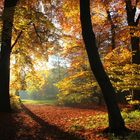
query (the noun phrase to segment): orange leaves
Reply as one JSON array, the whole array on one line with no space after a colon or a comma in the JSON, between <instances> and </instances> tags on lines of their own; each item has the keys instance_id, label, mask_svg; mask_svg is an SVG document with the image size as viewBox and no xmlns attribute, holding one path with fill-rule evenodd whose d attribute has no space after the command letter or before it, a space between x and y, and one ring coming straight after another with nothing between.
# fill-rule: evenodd
<instances>
[{"instance_id":1,"label":"orange leaves","mask_svg":"<svg viewBox=\"0 0 140 140\"><path fill-rule=\"evenodd\" d=\"M119 64L129 62L131 61L131 56L132 56L131 52L127 49L122 47L118 47L111 52L106 55L104 59L105 62L104 66L105 65L106 67L107 63Z\"/></svg>"},{"instance_id":2,"label":"orange leaves","mask_svg":"<svg viewBox=\"0 0 140 140\"><path fill-rule=\"evenodd\" d=\"M64 0L61 8L60 11L62 14L59 21L61 24L63 30L65 30L65 32L70 32L71 30L71 34L75 34L75 33L77 34L79 32L80 28L80 24L79 9L79 2L78 0L74 0L68 1L69 0Z\"/></svg>"},{"instance_id":3,"label":"orange leaves","mask_svg":"<svg viewBox=\"0 0 140 140\"><path fill-rule=\"evenodd\" d=\"M91 12L93 16L92 17L92 22L93 24L97 24L101 25L104 24L107 19L107 15L104 5L98 1L94 3L94 7L91 6Z\"/></svg>"}]
</instances>

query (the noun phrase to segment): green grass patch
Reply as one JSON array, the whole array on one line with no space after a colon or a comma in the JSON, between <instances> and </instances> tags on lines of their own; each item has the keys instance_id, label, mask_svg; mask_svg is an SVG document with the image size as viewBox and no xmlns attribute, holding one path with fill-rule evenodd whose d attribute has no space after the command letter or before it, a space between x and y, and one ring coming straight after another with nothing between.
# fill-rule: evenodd
<instances>
[{"instance_id":1,"label":"green grass patch","mask_svg":"<svg viewBox=\"0 0 140 140\"><path fill-rule=\"evenodd\" d=\"M131 133L124 137L120 136L116 136L113 134L109 134L108 137L109 140L140 140L140 133L138 132L131 132Z\"/></svg>"},{"instance_id":2,"label":"green grass patch","mask_svg":"<svg viewBox=\"0 0 140 140\"><path fill-rule=\"evenodd\" d=\"M56 100L54 99L49 99L47 100L21 100L22 103L27 104L36 104L49 105L56 105Z\"/></svg>"},{"instance_id":3,"label":"green grass patch","mask_svg":"<svg viewBox=\"0 0 140 140\"><path fill-rule=\"evenodd\" d=\"M108 125L108 119L107 114L97 114L95 115L86 117L82 116L77 118L73 118L69 120L71 123L71 125L69 129L72 131L87 130L91 130L95 128L103 127L107 127ZM126 125L130 126L128 125L135 125L132 123L134 123L140 127L139 123L137 122L140 122L140 112L139 110L136 110L128 112L124 111L123 110L122 115L126 124Z\"/></svg>"},{"instance_id":4,"label":"green grass patch","mask_svg":"<svg viewBox=\"0 0 140 140\"><path fill-rule=\"evenodd\" d=\"M83 116L76 118L74 118L69 120L71 123L71 125L69 129L71 131L87 130L91 130L95 128L104 127L106 127L108 123L107 122L107 115L105 114L99 114L97 115L90 116L86 117L81 117Z\"/></svg>"},{"instance_id":5,"label":"green grass patch","mask_svg":"<svg viewBox=\"0 0 140 140\"><path fill-rule=\"evenodd\" d=\"M122 115L124 119L124 120L126 123L127 124L132 123L130 122L138 121L136 120L140 119L140 110L135 110L133 111L126 112L124 111L123 110Z\"/></svg>"}]
</instances>

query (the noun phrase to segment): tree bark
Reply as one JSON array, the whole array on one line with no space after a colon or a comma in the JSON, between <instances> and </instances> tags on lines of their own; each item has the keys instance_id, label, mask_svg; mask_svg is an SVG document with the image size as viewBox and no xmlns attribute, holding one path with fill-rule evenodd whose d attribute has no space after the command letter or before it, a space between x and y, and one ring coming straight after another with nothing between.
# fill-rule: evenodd
<instances>
[{"instance_id":1,"label":"tree bark","mask_svg":"<svg viewBox=\"0 0 140 140\"><path fill-rule=\"evenodd\" d=\"M80 18L81 22L83 39L85 44L85 46L88 56L92 72L93 72L98 83L101 88L105 101L105 102L107 106L109 122L109 131L111 132L118 133L125 130L125 126L124 121L122 117L118 106L116 101L116 97L114 89L109 79L109 78L104 70L103 66L100 59L97 46L96 47L96 42L95 35L92 29L92 26L90 12L90 0L80 0Z\"/></svg>"},{"instance_id":2,"label":"tree bark","mask_svg":"<svg viewBox=\"0 0 140 140\"><path fill-rule=\"evenodd\" d=\"M139 64L140 64L140 48L139 50L140 46L139 48L140 42L140 37L138 37L134 35L136 27L137 27L139 22L140 16L139 14L139 17L135 20L136 9L136 5L134 8L131 4L131 0L125 0L126 6L127 18L128 26L132 27L130 29L131 41L131 45L132 51L134 54L132 57L132 63Z\"/></svg>"},{"instance_id":3,"label":"tree bark","mask_svg":"<svg viewBox=\"0 0 140 140\"><path fill-rule=\"evenodd\" d=\"M3 112L10 112L11 110L10 103L9 88L10 70L10 63L11 45L12 32L13 22L15 9L16 3L17 5L17 0L5 0L4 4L4 8L2 18L3 22L2 35L2 39L0 55L0 111Z\"/></svg>"},{"instance_id":4,"label":"tree bark","mask_svg":"<svg viewBox=\"0 0 140 140\"><path fill-rule=\"evenodd\" d=\"M115 49L115 26L111 18L110 12L107 10L108 18L109 21L111 26L111 40L112 50Z\"/></svg>"},{"instance_id":5,"label":"tree bark","mask_svg":"<svg viewBox=\"0 0 140 140\"><path fill-rule=\"evenodd\" d=\"M131 42L132 54L133 52L132 59L132 64L138 64L139 66L140 62L140 37L134 35L136 29L138 25L140 17L140 14L136 20L135 18L136 10L136 6L138 1L136 1L136 5L133 7L131 3L131 0L125 0L126 6L127 18L128 26L132 27L130 28ZM140 90L133 90L133 100L140 100Z\"/></svg>"}]
</instances>

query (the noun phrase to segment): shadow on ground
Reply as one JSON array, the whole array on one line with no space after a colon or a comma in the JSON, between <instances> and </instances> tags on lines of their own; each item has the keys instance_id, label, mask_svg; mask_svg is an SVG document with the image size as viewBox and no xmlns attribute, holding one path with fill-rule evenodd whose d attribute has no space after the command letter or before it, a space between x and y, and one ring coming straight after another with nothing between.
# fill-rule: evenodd
<instances>
[{"instance_id":1,"label":"shadow on ground","mask_svg":"<svg viewBox=\"0 0 140 140\"><path fill-rule=\"evenodd\" d=\"M85 140L71 133L67 132L65 132L61 129L54 125L52 125L46 122L29 110L26 106L22 104L21 106L22 108L21 112L4 113L0 113L0 140Z\"/></svg>"},{"instance_id":2,"label":"shadow on ground","mask_svg":"<svg viewBox=\"0 0 140 140\"><path fill-rule=\"evenodd\" d=\"M55 140L84 140L84 139L74 135L74 134L66 132L65 132L61 129L54 125L48 123L43 120L32 112L23 104L21 105L24 111L35 121L41 126L40 130L38 130L38 134L36 134L36 140L46 140L50 139Z\"/></svg>"},{"instance_id":3,"label":"shadow on ground","mask_svg":"<svg viewBox=\"0 0 140 140\"><path fill-rule=\"evenodd\" d=\"M17 126L16 128L15 124L15 120L14 122L13 115L15 114L11 113L0 113L0 140L11 140L16 139Z\"/></svg>"}]
</instances>

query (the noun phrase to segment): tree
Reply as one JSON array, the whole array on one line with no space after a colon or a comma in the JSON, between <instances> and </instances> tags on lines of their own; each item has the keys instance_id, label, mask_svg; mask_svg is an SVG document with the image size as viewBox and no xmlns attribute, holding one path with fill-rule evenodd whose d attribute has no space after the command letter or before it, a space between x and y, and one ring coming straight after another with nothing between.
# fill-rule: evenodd
<instances>
[{"instance_id":1,"label":"tree","mask_svg":"<svg viewBox=\"0 0 140 140\"><path fill-rule=\"evenodd\" d=\"M110 23L111 29L110 28L111 32L111 40L112 50L115 49L115 26L111 17L111 12L109 10L108 5L108 1L104 1L104 5L107 13L107 18Z\"/></svg>"},{"instance_id":2,"label":"tree","mask_svg":"<svg viewBox=\"0 0 140 140\"><path fill-rule=\"evenodd\" d=\"M139 26L140 12L139 14L138 9L140 9L140 2L138 2L138 0L135 1L134 3L130 0L125 0L126 5L127 19L128 25L130 28L131 43L131 47L132 51L134 54L132 56L132 63L134 64L138 64L139 66L140 62L140 42L139 29L138 24ZM133 93L133 99L140 99L140 90L134 90Z\"/></svg>"},{"instance_id":3,"label":"tree","mask_svg":"<svg viewBox=\"0 0 140 140\"><path fill-rule=\"evenodd\" d=\"M105 72L99 56L98 49L97 50L95 35L92 29L92 25L90 15L90 0L80 0L80 17L82 29L82 34L89 60L91 68L92 71L102 91L107 107L108 110L109 126L108 130L117 134L123 131L123 132L126 130L124 121L120 113L120 111L115 98L115 92L113 87L106 73Z\"/></svg>"},{"instance_id":4,"label":"tree","mask_svg":"<svg viewBox=\"0 0 140 140\"><path fill-rule=\"evenodd\" d=\"M10 104L9 91L9 87L10 63L10 56L12 47L11 43L12 33L13 23L15 8L16 5L18 0L8 1L10 0L5 0L4 3L4 8L2 17L3 19L2 37L1 49L0 54L0 111L9 112L11 109Z\"/></svg>"},{"instance_id":5,"label":"tree","mask_svg":"<svg viewBox=\"0 0 140 140\"><path fill-rule=\"evenodd\" d=\"M131 43L132 52L134 52L134 54L132 58L132 63L139 64L140 64L140 49L139 51L140 37L136 34L135 34L138 27L138 25L140 17L140 13L137 13L137 8L140 9L140 1L139 4L137 0L135 4L134 3L133 5L131 0L125 0L126 6L127 18L128 26L130 26Z\"/></svg>"},{"instance_id":6,"label":"tree","mask_svg":"<svg viewBox=\"0 0 140 140\"><path fill-rule=\"evenodd\" d=\"M11 54L15 53L16 54L21 54L21 53L25 55L29 53L31 50L33 55L30 55L30 57L34 57L36 55L44 56L47 60L47 54L46 54L48 46L52 43L48 42L51 33L52 36L52 34L54 27L50 20L49 16L42 12L37 10L37 1L35 0L29 2L29 1L26 2L21 0L19 3L18 0L8 1L10 0L5 0L4 4L3 17L2 15L3 24L2 35L2 39L0 55L0 94L0 110L3 111L10 111L9 87L10 67L10 58ZM13 41L13 44L10 43ZM18 5L17 7L17 3L18 1ZM47 15L47 19L46 21L46 17Z\"/></svg>"}]
</instances>

